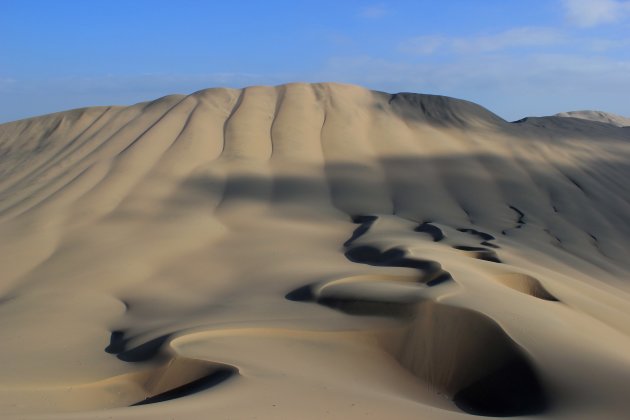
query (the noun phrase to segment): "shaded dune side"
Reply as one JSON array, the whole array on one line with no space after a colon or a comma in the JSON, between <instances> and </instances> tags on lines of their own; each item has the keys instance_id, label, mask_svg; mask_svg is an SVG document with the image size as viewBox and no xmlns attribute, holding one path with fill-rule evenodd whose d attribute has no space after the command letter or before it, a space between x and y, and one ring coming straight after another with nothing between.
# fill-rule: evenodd
<instances>
[{"instance_id":1,"label":"shaded dune side","mask_svg":"<svg viewBox=\"0 0 630 420\"><path fill-rule=\"evenodd\" d=\"M422 302L418 306L414 321L398 340L388 337L385 343L402 365L416 375L430 383L436 390L450 396L459 408L468 413L486 416L507 416L530 415L544 412L549 406L549 398L543 388L537 373L524 353L494 321L474 311L431 302Z\"/></svg>"},{"instance_id":2,"label":"shaded dune side","mask_svg":"<svg viewBox=\"0 0 630 420\"><path fill-rule=\"evenodd\" d=\"M504 125L506 121L479 105L469 101L443 96L412 93L382 94L388 96L388 104L404 119L428 123L444 127L450 127L467 128L473 126L489 126Z\"/></svg>"}]
</instances>

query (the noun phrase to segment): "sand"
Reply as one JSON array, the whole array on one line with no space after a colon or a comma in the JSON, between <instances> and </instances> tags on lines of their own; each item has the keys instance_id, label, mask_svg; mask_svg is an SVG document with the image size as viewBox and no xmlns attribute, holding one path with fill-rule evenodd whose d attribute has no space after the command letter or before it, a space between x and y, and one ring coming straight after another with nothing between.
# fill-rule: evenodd
<instances>
[{"instance_id":1,"label":"sand","mask_svg":"<svg viewBox=\"0 0 630 420\"><path fill-rule=\"evenodd\" d=\"M0 125L0 417L27 419L460 419L499 416L556 419L628 419L630 403L630 130L613 124L563 117L528 118L510 124L477 104L451 98L405 93L393 95L341 84L291 84L279 86L205 90L125 107L84 108Z\"/></svg>"},{"instance_id":2,"label":"sand","mask_svg":"<svg viewBox=\"0 0 630 420\"><path fill-rule=\"evenodd\" d=\"M582 111L572 111L559 113L554 116L563 117L576 118L616 125L619 127L623 127L630 126L630 118L610 113L599 111L593 111L586 110Z\"/></svg>"}]
</instances>

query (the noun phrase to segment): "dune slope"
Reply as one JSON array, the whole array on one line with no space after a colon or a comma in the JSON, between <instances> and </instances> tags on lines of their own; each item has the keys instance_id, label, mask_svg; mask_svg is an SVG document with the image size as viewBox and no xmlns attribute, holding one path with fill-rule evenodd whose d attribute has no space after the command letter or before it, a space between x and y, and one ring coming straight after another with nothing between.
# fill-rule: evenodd
<instances>
[{"instance_id":1,"label":"dune slope","mask_svg":"<svg viewBox=\"0 0 630 420\"><path fill-rule=\"evenodd\" d=\"M558 117L563 117L584 119L592 121L596 121L604 123L611 124L620 127L625 127L630 126L630 118L614 114L604 112L600 111L593 111L586 110L582 111L573 111L561 113L554 115Z\"/></svg>"},{"instance_id":2,"label":"dune slope","mask_svg":"<svg viewBox=\"0 0 630 420\"><path fill-rule=\"evenodd\" d=\"M628 419L630 371L630 134L626 128L574 118L544 117L509 123L476 104L446 97L405 93L392 95L339 84L290 84L282 86L203 90L187 96L177 95L131 106L80 109L0 125L0 417L48 419L263 418L455 419L516 416L559 419Z\"/></svg>"}]
</instances>

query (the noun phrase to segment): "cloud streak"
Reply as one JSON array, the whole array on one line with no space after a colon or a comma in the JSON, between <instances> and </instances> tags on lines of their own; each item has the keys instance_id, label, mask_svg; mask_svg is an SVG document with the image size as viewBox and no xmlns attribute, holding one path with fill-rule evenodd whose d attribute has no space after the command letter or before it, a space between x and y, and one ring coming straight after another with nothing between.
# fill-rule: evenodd
<instances>
[{"instance_id":1,"label":"cloud streak","mask_svg":"<svg viewBox=\"0 0 630 420\"><path fill-rule=\"evenodd\" d=\"M614 23L630 18L630 1L608 0L563 0L563 4L568 20L579 27L585 28Z\"/></svg>"},{"instance_id":2,"label":"cloud streak","mask_svg":"<svg viewBox=\"0 0 630 420\"><path fill-rule=\"evenodd\" d=\"M565 43L567 40L564 34L555 29L542 27L520 27L490 35L466 37L447 37L439 35L433 35L414 37L401 42L398 46L399 51L407 54L426 55L438 53L456 53L460 54L471 53L481 53L496 52L509 49L536 47L544 47L555 46Z\"/></svg>"}]
</instances>

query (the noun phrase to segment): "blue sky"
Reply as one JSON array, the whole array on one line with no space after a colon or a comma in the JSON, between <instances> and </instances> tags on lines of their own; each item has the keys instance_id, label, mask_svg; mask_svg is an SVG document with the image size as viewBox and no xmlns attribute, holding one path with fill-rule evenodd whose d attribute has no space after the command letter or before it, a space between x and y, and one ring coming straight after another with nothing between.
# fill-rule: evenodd
<instances>
[{"instance_id":1,"label":"blue sky","mask_svg":"<svg viewBox=\"0 0 630 420\"><path fill-rule=\"evenodd\" d=\"M528 0L360 1L356 0L280 1L121 0L93 1L1 0L0 5L0 122L83 106L137 103L173 93L187 93L214 86L244 87L250 85L330 81L352 83L390 92L409 91L452 96L477 102L508 120L578 109L597 109L630 116L630 0Z\"/></svg>"}]
</instances>

